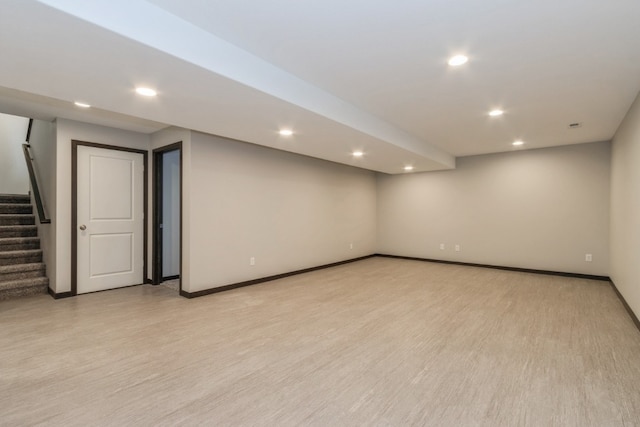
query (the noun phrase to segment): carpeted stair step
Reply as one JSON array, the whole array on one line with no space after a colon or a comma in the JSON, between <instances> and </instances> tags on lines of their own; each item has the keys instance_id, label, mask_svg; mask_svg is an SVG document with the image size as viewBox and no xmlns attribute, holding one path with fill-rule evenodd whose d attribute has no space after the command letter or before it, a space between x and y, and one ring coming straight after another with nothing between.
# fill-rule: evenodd
<instances>
[{"instance_id":1,"label":"carpeted stair step","mask_svg":"<svg viewBox=\"0 0 640 427\"><path fill-rule=\"evenodd\" d=\"M9 251L21 250L38 249L40 248L40 241L38 237L13 237L11 238L0 238L0 252Z\"/></svg>"},{"instance_id":2,"label":"carpeted stair step","mask_svg":"<svg viewBox=\"0 0 640 427\"><path fill-rule=\"evenodd\" d=\"M0 300L46 293L49 281L46 275L46 269L42 259L42 252L36 226L29 195L0 194Z\"/></svg>"},{"instance_id":3,"label":"carpeted stair step","mask_svg":"<svg viewBox=\"0 0 640 427\"><path fill-rule=\"evenodd\" d=\"M0 282L12 281L30 278L41 277L46 277L45 263L29 263L27 264L19 264L0 266Z\"/></svg>"},{"instance_id":4,"label":"carpeted stair step","mask_svg":"<svg viewBox=\"0 0 640 427\"><path fill-rule=\"evenodd\" d=\"M30 250L8 251L0 252L0 266L6 265L23 264L34 263L38 263L42 262L42 250L38 249L36 250Z\"/></svg>"},{"instance_id":5,"label":"carpeted stair step","mask_svg":"<svg viewBox=\"0 0 640 427\"><path fill-rule=\"evenodd\" d=\"M0 226L11 225L35 225L35 215L15 214L6 214L4 215L0 215Z\"/></svg>"},{"instance_id":6,"label":"carpeted stair step","mask_svg":"<svg viewBox=\"0 0 640 427\"><path fill-rule=\"evenodd\" d=\"M37 277L35 278L29 278L4 282L0 282L0 300L4 300L18 297L35 295L47 293L48 283L48 277Z\"/></svg>"},{"instance_id":7,"label":"carpeted stair step","mask_svg":"<svg viewBox=\"0 0 640 427\"><path fill-rule=\"evenodd\" d=\"M34 225L15 225L13 226L0 226L0 238L25 237L37 237L37 227Z\"/></svg>"},{"instance_id":8,"label":"carpeted stair step","mask_svg":"<svg viewBox=\"0 0 640 427\"><path fill-rule=\"evenodd\" d=\"M31 202L30 197L29 195L7 194L0 194L0 204L12 204L10 203L19 204L30 204Z\"/></svg>"},{"instance_id":9,"label":"carpeted stair step","mask_svg":"<svg viewBox=\"0 0 640 427\"><path fill-rule=\"evenodd\" d=\"M29 204L4 204L0 203L0 215L7 214L33 214L32 206Z\"/></svg>"}]
</instances>

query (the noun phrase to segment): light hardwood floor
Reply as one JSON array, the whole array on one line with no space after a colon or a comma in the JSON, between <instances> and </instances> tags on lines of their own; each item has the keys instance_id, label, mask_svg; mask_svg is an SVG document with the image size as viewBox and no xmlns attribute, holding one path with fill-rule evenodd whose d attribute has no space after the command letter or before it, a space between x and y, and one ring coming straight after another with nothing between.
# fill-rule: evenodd
<instances>
[{"instance_id":1,"label":"light hardwood floor","mask_svg":"<svg viewBox=\"0 0 640 427\"><path fill-rule=\"evenodd\" d=\"M183 299L167 287L140 286L54 301L47 295L0 303L0 426L70 425L159 426L179 425L338 426L344 425L523 426L640 426L640 334L607 282L372 257L363 261L191 300Z\"/></svg>"}]
</instances>

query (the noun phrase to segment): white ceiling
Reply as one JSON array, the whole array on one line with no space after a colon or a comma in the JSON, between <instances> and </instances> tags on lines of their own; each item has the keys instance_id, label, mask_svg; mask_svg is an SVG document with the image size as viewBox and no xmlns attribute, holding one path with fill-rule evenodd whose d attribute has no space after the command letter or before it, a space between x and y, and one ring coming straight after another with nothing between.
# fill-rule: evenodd
<instances>
[{"instance_id":1,"label":"white ceiling","mask_svg":"<svg viewBox=\"0 0 640 427\"><path fill-rule=\"evenodd\" d=\"M523 138L525 149L607 140L611 138L640 88L640 0L562 0L409 0L398 2L375 0L252 0L242 1L213 0L0 0L0 112L50 119L60 117L147 132L174 125L388 173L402 173L404 164L414 164L416 172L454 167L455 157L513 150L512 141ZM132 92L135 85L155 86L160 93L156 99L141 99ZM445 63L449 55L467 53L470 62L454 70ZM504 108L505 115L496 119L486 116L490 108ZM91 110L80 110L71 103L78 99L94 105ZM294 128L292 139L276 135L280 127ZM365 151L363 159L353 159L349 154L356 149ZM583 123L579 130L567 128L573 122Z\"/></svg>"}]
</instances>

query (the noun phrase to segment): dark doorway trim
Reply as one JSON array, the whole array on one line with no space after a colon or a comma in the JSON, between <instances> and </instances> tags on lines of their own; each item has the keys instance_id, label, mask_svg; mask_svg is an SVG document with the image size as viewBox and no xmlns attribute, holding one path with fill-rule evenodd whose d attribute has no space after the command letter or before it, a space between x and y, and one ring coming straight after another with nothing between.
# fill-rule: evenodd
<instances>
[{"instance_id":1,"label":"dark doorway trim","mask_svg":"<svg viewBox=\"0 0 640 427\"><path fill-rule=\"evenodd\" d=\"M147 174L148 168L148 151L135 149L130 148L82 141L72 140L72 166L71 193L72 197L71 234L71 296L77 296L77 201L77 150L78 146L87 146L97 148L136 153L143 155L143 202L144 210L143 233L143 283L149 282L147 269L148 253L148 178Z\"/></svg>"},{"instance_id":2,"label":"dark doorway trim","mask_svg":"<svg viewBox=\"0 0 640 427\"><path fill-rule=\"evenodd\" d=\"M152 153L153 157L153 222L152 243L153 247L152 264L152 285L159 285L163 280L168 280L169 278L163 277L162 266L162 242L160 225L162 216L162 159L162 155L167 152L179 150L180 179L180 222L179 226L180 238L180 248L179 275L171 278L179 278L179 292L183 292L182 291L183 229L183 161L182 140L173 144L154 149Z\"/></svg>"}]
</instances>

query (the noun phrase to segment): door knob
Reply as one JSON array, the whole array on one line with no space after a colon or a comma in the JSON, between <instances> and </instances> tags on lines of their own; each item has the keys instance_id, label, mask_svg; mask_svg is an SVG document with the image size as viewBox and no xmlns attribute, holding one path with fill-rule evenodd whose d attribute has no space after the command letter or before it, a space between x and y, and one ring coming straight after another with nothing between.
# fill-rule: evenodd
<instances>
[{"instance_id":1,"label":"door knob","mask_svg":"<svg viewBox=\"0 0 640 427\"><path fill-rule=\"evenodd\" d=\"M86 225L82 224L84 225L80 225L79 229L82 231L86 230Z\"/></svg>"}]
</instances>

